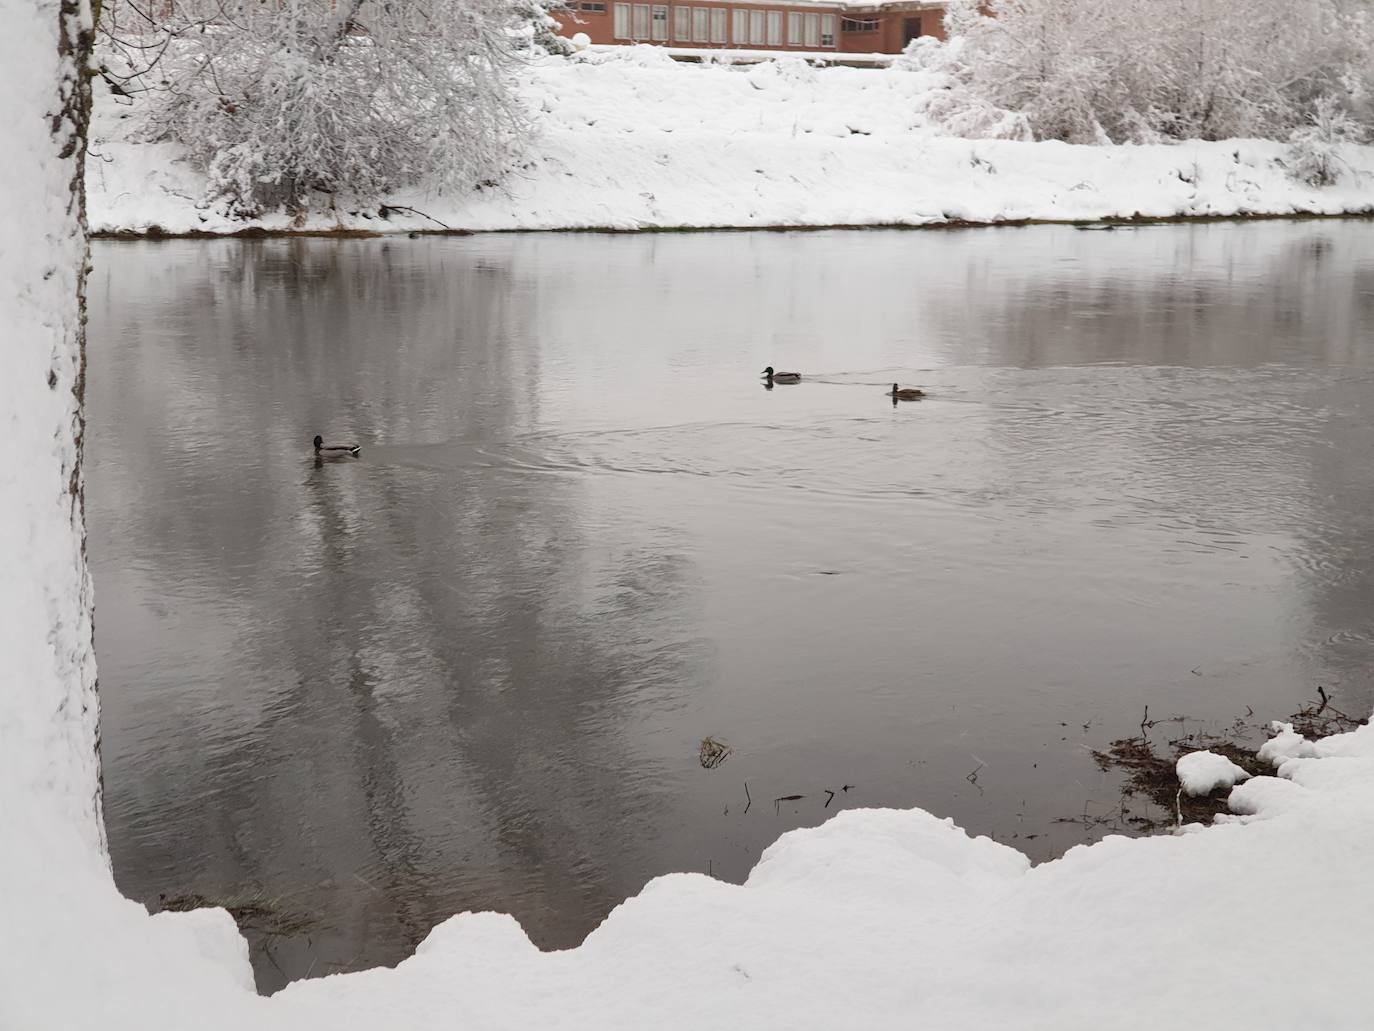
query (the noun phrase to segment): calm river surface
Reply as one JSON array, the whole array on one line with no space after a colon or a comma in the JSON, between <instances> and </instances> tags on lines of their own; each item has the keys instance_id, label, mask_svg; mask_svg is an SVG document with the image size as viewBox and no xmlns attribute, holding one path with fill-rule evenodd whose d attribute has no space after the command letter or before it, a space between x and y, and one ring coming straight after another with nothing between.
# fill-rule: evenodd
<instances>
[{"instance_id":1,"label":"calm river surface","mask_svg":"<svg viewBox=\"0 0 1374 1031\"><path fill-rule=\"evenodd\" d=\"M290 931L257 941L258 984L399 960L444 916L470 908L510 911L542 948L570 947L653 875L688 869L740 881L778 834L855 806L921 806L1047 859L1102 830L1057 819L1116 808L1118 784L1087 752L1135 731L1144 708L1222 725L1247 712L1284 717L1323 684L1356 711L1374 704L1374 232L1366 221L1137 228L655 235L522 235L353 241L297 240L96 244L91 285L88 501L103 712L106 812L116 877L125 894L156 907L159 897L269 898ZM309 444L313 434L362 442L361 459L316 465ZM763 390L757 372L768 363L807 374L802 385ZM929 399L895 408L882 393L895 380L927 388ZM735 749L721 766L703 769L697 748L708 734Z\"/></svg>"}]
</instances>

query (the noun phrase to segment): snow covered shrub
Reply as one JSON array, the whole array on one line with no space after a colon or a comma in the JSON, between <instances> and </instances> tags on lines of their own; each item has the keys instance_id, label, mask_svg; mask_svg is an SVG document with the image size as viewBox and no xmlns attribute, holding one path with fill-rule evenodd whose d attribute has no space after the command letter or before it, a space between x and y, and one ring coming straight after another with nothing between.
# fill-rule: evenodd
<instances>
[{"instance_id":1,"label":"snow covered shrub","mask_svg":"<svg viewBox=\"0 0 1374 1031\"><path fill-rule=\"evenodd\" d=\"M1315 104L1309 123L1293 131L1288 152L1289 174L1294 178L1314 186L1331 186L1339 179L1341 167L1349 167L1339 156L1340 145L1361 142L1366 134L1353 118L1332 98L1321 98Z\"/></svg>"},{"instance_id":2,"label":"snow covered shrub","mask_svg":"<svg viewBox=\"0 0 1374 1031\"><path fill-rule=\"evenodd\" d=\"M894 68L928 75L932 79L930 88L921 94L920 109L930 120L952 135L968 138L1031 140L1033 136L1026 116L996 106L972 86L972 70L964 57L968 44L968 36L952 36L946 43L929 36L922 36L912 40L894 62Z\"/></svg>"},{"instance_id":3,"label":"snow covered shrub","mask_svg":"<svg viewBox=\"0 0 1374 1031\"><path fill-rule=\"evenodd\" d=\"M519 40L509 0L335 0L179 0L156 26L162 57L134 80L147 90L149 136L183 143L191 159L208 172L212 190L244 215L277 208L302 209L312 193L342 193L372 201L399 187L423 180L460 189L500 175L526 125L509 77Z\"/></svg>"},{"instance_id":4,"label":"snow covered shrub","mask_svg":"<svg viewBox=\"0 0 1374 1031\"><path fill-rule=\"evenodd\" d=\"M514 0L514 15L518 26L517 33L527 36L530 50L537 54L553 56L569 56L574 52L570 40L560 35L560 23L550 15L552 10L567 11L567 6L563 2L545 3L540 0Z\"/></svg>"},{"instance_id":5,"label":"snow covered shrub","mask_svg":"<svg viewBox=\"0 0 1374 1031\"><path fill-rule=\"evenodd\" d=\"M981 7L982 0L946 0L943 16L943 25L947 38L965 38L978 29L986 17ZM914 42L924 39L933 41L934 37L918 37Z\"/></svg>"},{"instance_id":6,"label":"snow covered shrub","mask_svg":"<svg viewBox=\"0 0 1374 1031\"><path fill-rule=\"evenodd\" d=\"M946 12L952 50L957 45L966 97L951 108L952 131L968 130L967 112L977 101L985 110L974 124L1000 125L986 113L1000 110L1020 115L1035 138L1084 143L1154 142L1165 139L1219 139L1242 136L1285 138L1321 97L1340 97L1347 111L1373 125L1374 104L1366 104L1358 115L1354 95L1365 83L1373 92L1374 34L1367 0L1251 0L1243 5L1226 0L989 0L990 17L983 17L961 0Z\"/></svg>"}]
</instances>

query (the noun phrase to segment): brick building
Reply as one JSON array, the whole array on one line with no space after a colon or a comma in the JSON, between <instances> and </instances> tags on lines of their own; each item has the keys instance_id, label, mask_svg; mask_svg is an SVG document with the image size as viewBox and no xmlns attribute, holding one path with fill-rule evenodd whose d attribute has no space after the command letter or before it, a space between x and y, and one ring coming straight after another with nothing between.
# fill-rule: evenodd
<instances>
[{"instance_id":1,"label":"brick building","mask_svg":"<svg viewBox=\"0 0 1374 1031\"><path fill-rule=\"evenodd\" d=\"M910 40L922 36L944 37L942 3L931 0L895 0L887 3L851 4L814 0L756 0L736 3L723 0L695 0L689 3L646 3L611 0L569 0L567 9L553 12L565 37L584 32L594 44L644 43L678 47L754 49L806 52L833 50L838 53L899 53Z\"/></svg>"}]
</instances>

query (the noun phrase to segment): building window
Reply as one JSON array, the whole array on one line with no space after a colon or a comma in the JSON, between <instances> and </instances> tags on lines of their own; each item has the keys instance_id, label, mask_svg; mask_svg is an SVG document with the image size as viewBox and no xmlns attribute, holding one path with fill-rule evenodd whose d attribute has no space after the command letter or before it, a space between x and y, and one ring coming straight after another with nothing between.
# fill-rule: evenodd
<instances>
[{"instance_id":1,"label":"building window","mask_svg":"<svg viewBox=\"0 0 1374 1031\"><path fill-rule=\"evenodd\" d=\"M634 4L633 9L633 17L632 38L636 40L648 40L650 36L650 5L644 4Z\"/></svg>"},{"instance_id":2,"label":"building window","mask_svg":"<svg viewBox=\"0 0 1374 1031\"><path fill-rule=\"evenodd\" d=\"M750 13L750 33L749 42L753 45L764 45L766 40L765 29L765 11L753 10Z\"/></svg>"},{"instance_id":3,"label":"building window","mask_svg":"<svg viewBox=\"0 0 1374 1031\"><path fill-rule=\"evenodd\" d=\"M613 29L615 38L620 39L630 39L630 5L626 3L614 3L614 25Z\"/></svg>"},{"instance_id":4,"label":"building window","mask_svg":"<svg viewBox=\"0 0 1374 1031\"><path fill-rule=\"evenodd\" d=\"M669 40L668 19L668 6L654 5L652 9L652 40L665 42Z\"/></svg>"},{"instance_id":5,"label":"building window","mask_svg":"<svg viewBox=\"0 0 1374 1031\"><path fill-rule=\"evenodd\" d=\"M693 42L709 42L709 8L693 8Z\"/></svg>"},{"instance_id":6,"label":"building window","mask_svg":"<svg viewBox=\"0 0 1374 1031\"><path fill-rule=\"evenodd\" d=\"M783 12L770 10L767 14L767 45L774 47L781 46L783 42Z\"/></svg>"},{"instance_id":7,"label":"building window","mask_svg":"<svg viewBox=\"0 0 1374 1031\"><path fill-rule=\"evenodd\" d=\"M723 8L716 8L711 10L711 42L715 44L724 44L728 43L727 32L727 10Z\"/></svg>"},{"instance_id":8,"label":"building window","mask_svg":"<svg viewBox=\"0 0 1374 1031\"><path fill-rule=\"evenodd\" d=\"M878 19L863 19L843 18L841 21L841 29L845 32L867 32L876 31L880 28Z\"/></svg>"},{"instance_id":9,"label":"building window","mask_svg":"<svg viewBox=\"0 0 1374 1031\"><path fill-rule=\"evenodd\" d=\"M788 37L787 41L789 45L798 46L803 44L802 14L797 12L789 12L787 16L788 28Z\"/></svg>"},{"instance_id":10,"label":"building window","mask_svg":"<svg viewBox=\"0 0 1374 1031\"><path fill-rule=\"evenodd\" d=\"M819 47L819 14L809 13L805 15L805 46L813 48Z\"/></svg>"},{"instance_id":11,"label":"building window","mask_svg":"<svg viewBox=\"0 0 1374 1031\"><path fill-rule=\"evenodd\" d=\"M674 6L674 39L678 42L691 42L691 8L683 6Z\"/></svg>"},{"instance_id":12,"label":"building window","mask_svg":"<svg viewBox=\"0 0 1374 1031\"><path fill-rule=\"evenodd\" d=\"M582 2L579 6L581 11L589 13L605 13L607 9L606 3L602 2Z\"/></svg>"},{"instance_id":13,"label":"building window","mask_svg":"<svg viewBox=\"0 0 1374 1031\"><path fill-rule=\"evenodd\" d=\"M835 30L836 26L836 20L834 15L820 15L820 45L824 48L832 48L836 46Z\"/></svg>"},{"instance_id":14,"label":"building window","mask_svg":"<svg viewBox=\"0 0 1374 1031\"><path fill-rule=\"evenodd\" d=\"M734 9L732 13L733 27L733 42L738 45L747 44L749 38L748 34L749 12L743 9Z\"/></svg>"}]
</instances>

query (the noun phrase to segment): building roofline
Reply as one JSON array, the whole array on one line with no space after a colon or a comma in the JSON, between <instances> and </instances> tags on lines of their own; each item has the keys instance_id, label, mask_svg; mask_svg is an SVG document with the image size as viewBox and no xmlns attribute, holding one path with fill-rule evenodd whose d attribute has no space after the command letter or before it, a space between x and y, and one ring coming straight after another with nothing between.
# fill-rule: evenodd
<instances>
[{"instance_id":1,"label":"building roofline","mask_svg":"<svg viewBox=\"0 0 1374 1031\"><path fill-rule=\"evenodd\" d=\"M874 2L850 2L846 0L703 0L703 2L719 6L740 7L769 7L808 8L847 15L852 12L921 11L942 11L946 4L941 0L878 0ZM684 6L695 6L694 0L627 0L636 3L665 3L669 5L680 4ZM577 0L568 0L568 7L575 12Z\"/></svg>"}]
</instances>

